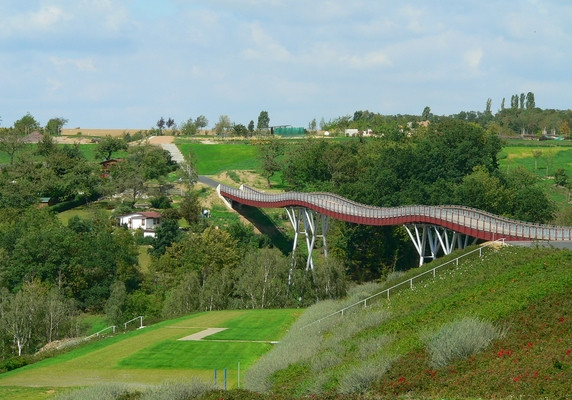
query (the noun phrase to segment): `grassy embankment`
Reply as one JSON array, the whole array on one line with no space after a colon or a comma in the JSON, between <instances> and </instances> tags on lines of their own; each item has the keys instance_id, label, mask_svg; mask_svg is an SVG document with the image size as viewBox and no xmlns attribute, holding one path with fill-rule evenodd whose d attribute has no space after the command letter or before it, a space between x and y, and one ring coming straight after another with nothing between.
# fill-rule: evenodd
<instances>
[{"instance_id":1,"label":"grassy embankment","mask_svg":"<svg viewBox=\"0 0 572 400\"><path fill-rule=\"evenodd\" d=\"M572 325L571 321L572 251L507 247L490 253L482 259L474 259L422 283L391 297L391 301L381 301L367 309L360 309L341 317L332 318L301 330L297 329L343 305L325 302L311 308L301 317L277 347L261 359L249 372L257 377L249 381L252 388L259 389L271 388L276 392L296 395L336 391L350 394L369 391L389 399L402 395L411 398L502 398L512 395L553 398L561 398L569 393L569 384L572 380ZM489 323L506 333L494 340L482 351L465 353L463 357L450 359L445 367L435 367L429 354L427 339L431 334L442 332L446 324L462 320L465 316ZM450 338L449 343L458 344L463 354L465 341L481 334L478 330L461 332L461 339ZM420 271L411 270L408 274L415 274Z\"/></svg>"},{"instance_id":2,"label":"grassy embankment","mask_svg":"<svg viewBox=\"0 0 572 400\"><path fill-rule=\"evenodd\" d=\"M218 385L223 386L223 369L227 369L228 388L237 386L238 362L243 371L272 346L269 342L279 339L301 311L297 310L236 310L199 313L174 320L167 321L139 330L113 336L91 343L56 357L0 375L0 398L13 398L18 391L25 399L47 398L47 394L62 392L64 388L118 382L140 387L165 381L187 379L197 377L209 382L213 382L213 369L219 370ZM208 327L220 327L228 329L199 341L184 341L178 340ZM29 387L41 387L36 389L24 389Z\"/></svg>"}]
</instances>

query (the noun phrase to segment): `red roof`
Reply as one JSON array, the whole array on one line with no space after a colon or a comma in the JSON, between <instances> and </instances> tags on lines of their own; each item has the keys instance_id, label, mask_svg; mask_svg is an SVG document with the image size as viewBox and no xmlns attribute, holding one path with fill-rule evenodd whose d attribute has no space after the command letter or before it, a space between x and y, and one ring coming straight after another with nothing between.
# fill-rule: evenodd
<instances>
[{"instance_id":1,"label":"red roof","mask_svg":"<svg viewBox=\"0 0 572 400\"><path fill-rule=\"evenodd\" d=\"M145 212L141 212L137 213L140 214L147 218L161 218L161 214L157 212L153 211L147 211Z\"/></svg>"}]
</instances>

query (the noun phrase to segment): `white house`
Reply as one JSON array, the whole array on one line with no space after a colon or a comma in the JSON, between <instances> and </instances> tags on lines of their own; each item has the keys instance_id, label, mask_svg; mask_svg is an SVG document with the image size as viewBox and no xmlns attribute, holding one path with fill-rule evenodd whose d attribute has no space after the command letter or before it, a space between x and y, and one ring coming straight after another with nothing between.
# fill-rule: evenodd
<instances>
[{"instance_id":1,"label":"white house","mask_svg":"<svg viewBox=\"0 0 572 400\"><path fill-rule=\"evenodd\" d=\"M161 225L161 216L158 212L152 211L146 211L144 212L136 212L120 216L119 217L119 224L122 226L126 226L129 230L133 230L142 229L145 237L155 237L155 229Z\"/></svg>"}]
</instances>

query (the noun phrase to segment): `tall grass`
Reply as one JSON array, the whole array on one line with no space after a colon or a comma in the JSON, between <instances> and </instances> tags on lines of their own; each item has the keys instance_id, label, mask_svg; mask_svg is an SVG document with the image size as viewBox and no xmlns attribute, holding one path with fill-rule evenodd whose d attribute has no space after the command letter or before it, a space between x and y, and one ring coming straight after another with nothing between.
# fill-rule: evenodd
<instances>
[{"instance_id":1,"label":"tall grass","mask_svg":"<svg viewBox=\"0 0 572 400\"><path fill-rule=\"evenodd\" d=\"M121 384L107 384L103 385L99 385L91 386L58 394L54 399L57 400L116 400L121 398L128 399L130 391L127 385Z\"/></svg>"},{"instance_id":2,"label":"tall grass","mask_svg":"<svg viewBox=\"0 0 572 400\"><path fill-rule=\"evenodd\" d=\"M424 339L430 359L431 366L435 368L441 368L447 365L453 360L466 358L486 348L495 340L503 336L505 332L491 323L481 319L469 317L443 325L437 332L431 334L427 334Z\"/></svg>"}]
</instances>

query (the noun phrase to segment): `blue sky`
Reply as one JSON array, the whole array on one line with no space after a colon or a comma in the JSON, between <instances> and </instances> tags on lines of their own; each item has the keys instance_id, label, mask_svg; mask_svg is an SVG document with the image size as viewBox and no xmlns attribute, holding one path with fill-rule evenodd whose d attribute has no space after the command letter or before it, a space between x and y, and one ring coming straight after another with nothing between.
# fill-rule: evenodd
<instances>
[{"instance_id":1,"label":"blue sky","mask_svg":"<svg viewBox=\"0 0 572 400\"><path fill-rule=\"evenodd\" d=\"M177 123L204 114L212 127L222 114L228 115L233 122L247 125L250 120L256 121L261 110L268 111L271 125L307 126L313 118L329 120L364 109L384 114L419 114L428 105L434 114L447 115L464 110L484 111L487 99L491 97L493 111L499 109L503 96L509 105L511 95L532 91L540 108L569 109L572 90L572 2L522 0L490 1L278 0L12 0L0 2L0 126L10 126L29 111L43 125L54 116L70 120L66 127L132 129L150 129L161 116L174 118Z\"/></svg>"}]
</instances>

